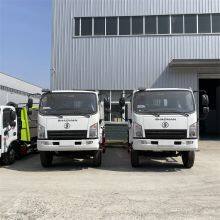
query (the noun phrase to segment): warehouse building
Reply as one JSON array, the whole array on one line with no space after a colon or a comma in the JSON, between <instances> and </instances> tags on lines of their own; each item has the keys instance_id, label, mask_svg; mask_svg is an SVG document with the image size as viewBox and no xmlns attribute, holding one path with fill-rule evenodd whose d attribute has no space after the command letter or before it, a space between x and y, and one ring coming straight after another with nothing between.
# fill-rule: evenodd
<instances>
[{"instance_id":1,"label":"warehouse building","mask_svg":"<svg viewBox=\"0 0 220 220\"><path fill-rule=\"evenodd\" d=\"M39 103L39 98L40 96L36 94L41 94L42 88L41 88L38 86L34 85L8 75L3 73L0 73L0 105L5 105L9 102L13 102L18 104L21 103L27 103L28 97L34 98L33 99L34 103Z\"/></svg>"},{"instance_id":2,"label":"warehouse building","mask_svg":"<svg viewBox=\"0 0 220 220\"><path fill-rule=\"evenodd\" d=\"M80 89L99 90L111 99L111 112L106 117L106 121L117 123L122 120L119 113L118 98L122 95L126 95L139 87L153 88L164 87L172 87L191 88L195 90L206 90L210 96L210 113L202 128L201 133L215 135L220 133L220 0L215 0L89 0L53 0L53 36L51 74L51 89Z\"/></svg>"}]
</instances>

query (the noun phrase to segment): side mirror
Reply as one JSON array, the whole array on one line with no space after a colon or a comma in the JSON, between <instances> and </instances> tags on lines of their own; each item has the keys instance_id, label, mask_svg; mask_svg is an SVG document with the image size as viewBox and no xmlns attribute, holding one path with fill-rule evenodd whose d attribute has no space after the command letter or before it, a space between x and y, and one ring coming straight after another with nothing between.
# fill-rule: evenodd
<instances>
[{"instance_id":1,"label":"side mirror","mask_svg":"<svg viewBox=\"0 0 220 220\"><path fill-rule=\"evenodd\" d=\"M207 94L203 94L201 97L201 105L205 107L208 107L209 105L209 98Z\"/></svg>"},{"instance_id":2,"label":"side mirror","mask_svg":"<svg viewBox=\"0 0 220 220\"><path fill-rule=\"evenodd\" d=\"M110 101L106 98L104 98L104 107L105 109L109 109L110 107Z\"/></svg>"},{"instance_id":3,"label":"side mirror","mask_svg":"<svg viewBox=\"0 0 220 220\"><path fill-rule=\"evenodd\" d=\"M28 114L29 116L32 115L32 110L30 109L28 109Z\"/></svg>"},{"instance_id":4,"label":"side mirror","mask_svg":"<svg viewBox=\"0 0 220 220\"><path fill-rule=\"evenodd\" d=\"M119 100L119 104L122 109L125 105L125 99L124 98L120 98Z\"/></svg>"},{"instance_id":5,"label":"side mirror","mask_svg":"<svg viewBox=\"0 0 220 220\"><path fill-rule=\"evenodd\" d=\"M203 107L203 113L204 115L208 115L209 111L209 107Z\"/></svg>"},{"instance_id":6,"label":"side mirror","mask_svg":"<svg viewBox=\"0 0 220 220\"><path fill-rule=\"evenodd\" d=\"M111 110L108 108L106 108L105 111L105 113L111 113Z\"/></svg>"},{"instance_id":7,"label":"side mirror","mask_svg":"<svg viewBox=\"0 0 220 220\"><path fill-rule=\"evenodd\" d=\"M16 120L16 112L12 110L10 112L10 121L12 122Z\"/></svg>"},{"instance_id":8,"label":"side mirror","mask_svg":"<svg viewBox=\"0 0 220 220\"><path fill-rule=\"evenodd\" d=\"M33 99L31 98L28 99L27 108L29 109L33 107Z\"/></svg>"},{"instance_id":9,"label":"side mirror","mask_svg":"<svg viewBox=\"0 0 220 220\"><path fill-rule=\"evenodd\" d=\"M123 109L120 110L121 115L123 115L125 112L125 110Z\"/></svg>"},{"instance_id":10,"label":"side mirror","mask_svg":"<svg viewBox=\"0 0 220 220\"><path fill-rule=\"evenodd\" d=\"M208 115L209 111L209 107L203 107L202 109L202 113L200 119L201 120L207 119L206 118Z\"/></svg>"}]
</instances>

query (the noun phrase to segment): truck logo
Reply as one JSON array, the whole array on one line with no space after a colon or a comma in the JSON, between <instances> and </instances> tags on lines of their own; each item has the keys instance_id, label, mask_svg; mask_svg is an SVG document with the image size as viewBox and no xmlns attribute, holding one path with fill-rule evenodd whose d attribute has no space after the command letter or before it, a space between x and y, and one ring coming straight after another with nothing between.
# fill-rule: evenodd
<instances>
[{"instance_id":1,"label":"truck logo","mask_svg":"<svg viewBox=\"0 0 220 220\"><path fill-rule=\"evenodd\" d=\"M169 127L169 123L167 122L163 122L162 125L163 128L168 128Z\"/></svg>"},{"instance_id":2,"label":"truck logo","mask_svg":"<svg viewBox=\"0 0 220 220\"><path fill-rule=\"evenodd\" d=\"M165 120L168 121L166 120L171 121L176 121L176 118L156 118L154 119L158 121L163 121Z\"/></svg>"},{"instance_id":3,"label":"truck logo","mask_svg":"<svg viewBox=\"0 0 220 220\"><path fill-rule=\"evenodd\" d=\"M70 123L66 122L64 125L64 127L65 129L69 129L70 127Z\"/></svg>"},{"instance_id":4,"label":"truck logo","mask_svg":"<svg viewBox=\"0 0 220 220\"><path fill-rule=\"evenodd\" d=\"M77 122L77 120L75 119L59 119L58 122L69 122L67 121Z\"/></svg>"}]
</instances>

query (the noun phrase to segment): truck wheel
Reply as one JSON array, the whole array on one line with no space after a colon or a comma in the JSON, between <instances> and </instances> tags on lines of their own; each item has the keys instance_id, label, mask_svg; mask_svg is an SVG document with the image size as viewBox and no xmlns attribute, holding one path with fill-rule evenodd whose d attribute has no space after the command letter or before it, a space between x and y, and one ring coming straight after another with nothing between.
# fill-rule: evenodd
<instances>
[{"instance_id":1,"label":"truck wheel","mask_svg":"<svg viewBox=\"0 0 220 220\"><path fill-rule=\"evenodd\" d=\"M185 168L189 169L189 168L193 167L195 159L195 152L193 151L189 151L187 152L183 152L182 157L183 164Z\"/></svg>"},{"instance_id":2,"label":"truck wheel","mask_svg":"<svg viewBox=\"0 0 220 220\"><path fill-rule=\"evenodd\" d=\"M3 159L3 163L6 165L10 165L14 163L16 158L16 152L14 148L15 147L9 147L8 152L4 155Z\"/></svg>"},{"instance_id":3,"label":"truck wheel","mask_svg":"<svg viewBox=\"0 0 220 220\"><path fill-rule=\"evenodd\" d=\"M51 152L41 151L40 154L40 158L42 167L50 167L52 165L53 157L53 153Z\"/></svg>"},{"instance_id":4,"label":"truck wheel","mask_svg":"<svg viewBox=\"0 0 220 220\"><path fill-rule=\"evenodd\" d=\"M131 163L132 167L138 167L140 165L139 158L139 152L135 150L132 149L131 152Z\"/></svg>"},{"instance_id":5,"label":"truck wheel","mask_svg":"<svg viewBox=\"0 0 220 220\"><path fill-rule=\"evenodd\" d=\"M93 160L93 166L96 167L100 167L102 162L102 152L101 151L97 151L94 155Z\"/></svg>"}]
</instances>

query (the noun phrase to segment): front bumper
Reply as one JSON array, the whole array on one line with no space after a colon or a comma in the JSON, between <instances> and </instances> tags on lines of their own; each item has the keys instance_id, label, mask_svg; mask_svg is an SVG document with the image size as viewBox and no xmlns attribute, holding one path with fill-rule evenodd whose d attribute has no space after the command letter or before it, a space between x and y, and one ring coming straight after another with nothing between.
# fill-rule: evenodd
<instances>
[{"instance_id":1,"label":"front bumper","mask_svg":"<svg viewBox=\"0 0 220 220\"><path fill-rule=\"evenodd\" d=\"M88 139L84 140L38 140L37 143L37 149L40 151L88 151L99 150L100 148L100 144L98 139Z\"/></svg>"},{"instance_id":2,"label":"front bumper","mask_svg":"<svg viewBox=\"0 0 220 220\"><path fill-rule=\"evenodd\" d=\"M159 139L155 140L149 139L135 139L133 140L133 144L132 146L134 150L147 151L154 151L158 152L167 151L194 151L198 150L198 139L191 139L173 140L169 140Z\"/></svg>"}]
</instances>

